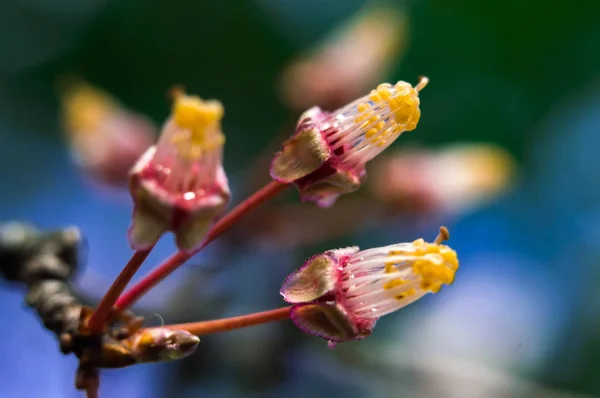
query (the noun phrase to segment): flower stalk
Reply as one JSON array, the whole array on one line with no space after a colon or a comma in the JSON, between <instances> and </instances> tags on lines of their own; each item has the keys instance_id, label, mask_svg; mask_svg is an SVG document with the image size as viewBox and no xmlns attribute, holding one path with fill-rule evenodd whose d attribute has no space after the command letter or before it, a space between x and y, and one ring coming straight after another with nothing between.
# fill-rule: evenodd
<instances>
[{"instance_id":1,"label":"flower stalk","mask_svg":"<svg viewBox=\"0 0 600 398\"><path fill-rule=\"evenodd\" d=\"M134 285L119 298L116 303L115 307L122 310L128 308L136 302L146 293L182 265L190 258L207 246L214 240L226 232L237 222L254 209L283 191L289 185L275 181L272 181L235 207L218 221L214 225L208 232L204 241L197 249L191 252L179 251L174 254L158 266Z\"/></svg>"},{"instance_id":2,"label":"flower stalk","mask_svg":"<svg viewBox=\"0 0 600 398\"><path fill-rule=\"evenodd\" d=\"M282 320L289 319L292 306L289 306L281 308L260 312L239 316L221 319L189 323L170 325L165 326L165 328L176 330L183 330L197 336L224 332L238 329Z\"/></svg>"},{"instance_id":3,"label":"flower stalk","mask_svg":"<svg viewBox=\"0 0 600 398\"><path fill-rule=\"evenodd\" d=\"M165 123L159 140L142 155L130 172L130 192L134 202L134 209L128 239L135 252L107 292L87 323L92 333L100 333L115 303L164 232L171 230L175 235L178 248L182 251L190 252L201 245L210 227L222 213L231 196L226 176L222 166L222 154L225 138L221 130L221 121L224 112L222 104L215 100L205 101L195 96L188 96L180 90L175 90L172 113Z\"/></svg>"},{"instance_id":4,"label":"flower stalk","mask_svg":"<svg viewBox=\"0 0 600 398\"><path fill-rule=\"evenodd\" d=\"M154 245L148 249L136 251L105 294L94 312L90 317L87 325L91 333L100 333L103 329L115 303L133 277L150 253Z\"/></svg>"},{"instance_id":5,"label":"flower stalk","mask_svg":"<svg viewBox=\"0 0 600 398\"><path fill-rule=\"evenodd\" d=\"M97 398L99 397L98 393L99 387L99 377L96 377L95 380L89 382L85 389L86 398Z\"/></svg>"}]
</instances>

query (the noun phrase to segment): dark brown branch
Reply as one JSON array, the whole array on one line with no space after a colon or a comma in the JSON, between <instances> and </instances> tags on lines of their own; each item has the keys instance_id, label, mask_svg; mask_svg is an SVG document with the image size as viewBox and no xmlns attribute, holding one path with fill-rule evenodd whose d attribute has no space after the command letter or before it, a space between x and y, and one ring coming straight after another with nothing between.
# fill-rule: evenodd
<instances>
[{"instance_id":1,"label":"dark brown branch","mask_svg":"<svg viewBox=\"0 0 600 398\"><path fill-rule=\"evenodd\" d=\"M57 336L61 351L65 354L73 353L80 359L80 366L76 379L76 386L80 389L94 388L87 383L97 383L97 367L121 367L133 364L135 360L130 351L122 342L130 335L133 329L131 325L137 324L138 330L142 323L131 313L114 313L105 333L93 335L86 331L85 322L92 310L81 303L71 290L70 279L77 270L82 247L82 236L77 228L69 228L48 232L44 232L29 224L15 222L0 225L0 273L4 279L14 284L23 286L27 289L26 300L27 305L34 310L45 327Z\"/></svg>"}]
</instances>

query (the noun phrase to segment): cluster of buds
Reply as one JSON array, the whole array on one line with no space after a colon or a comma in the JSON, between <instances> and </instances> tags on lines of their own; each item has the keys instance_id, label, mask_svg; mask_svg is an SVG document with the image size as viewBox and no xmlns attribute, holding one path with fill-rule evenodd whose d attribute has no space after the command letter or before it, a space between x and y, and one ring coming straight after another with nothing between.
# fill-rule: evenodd
<instances>
[{"instance_id":1,"label":"cluster of buds","mask_svg":"<svg viewBox=\"0 0 600 398\"><path fill-rule=\"evenodd\" d=\"M158 141L143 152L139 144L122 153L118 134L152 129L121 109L108 95L85 85L78 86L65 100L65 118L75 151L87 168L104 173L104 180L111 178L113 159L137 160L127 175L134 208L128 235L130 246L136 251L94 310L78 304L68 290L66 267L60 280L43 281L31 289L29 300L43 318L52 320L52 330L59 335L64 352L75 352L80 361L76 385L91 396L97 396L99 368L125 367L136 363L159 362L184 358L197 350L199 334L219 332L289 318L304 332L327 340L331 348L340 342L364 339L371 334L379 318L398 310L453 282L459 265L456 252L442 243L449 238L448 231L443 227L433 243L419 240L360 251L357 246L332 250L313 256L284 280L280 293L291 306L239 317L141 330L140 320L128 313L127 308L150 289L251 210L277 193L287 184L295 184L302 200L315 202L320 207L331 207L341 195L357 190L366 179L366 164L390 146L402 133L416 129L421 116L419 92L429 83L423 76L415 86L403 81L381 84L367 94L330 113L314 106L300 116L293 134L273 158L270 169L272 181L217 222L229 202L231 194L222 164L224 140L221 126L224 110L221 102L188 95L174 89L172 112L164 124ZM350 47L350 42L372 50L366 60L358 60L344 77L330 66L339 56L326 50L322 54L324 70L340 78L330 87L344 87L350 90L328 90L346 94L360 90L362 83L351 87L352 76L364 75L367 81L385 68L398 45L396 31L380 24L388 12L381 10L358 21L349 34L337 40L331 47ZM179 251L127 292L123 291L161 236L168 231L173 232ZM374 48L379 37L387 38L390 44ZM17 278L16 270L5 271L9 278ZM94 342L80 349L82 340ZM390 196L383 188L382 197Z\"/></svg>"},{"instance_id":2,"label":"cluster of buds","mask_svg":"<svg viewBox=\"0 0 600 398\"><path fill-rule=\"evenodd\" d=\"M352 192L359 188L366 176L365 167L366 163L390 146L401 133L415 129L420 118L420 108L419 91L427 85L428 79L423 77L414 88L407 82L399 81L394 85L382 84L368 94L331 113L326 112L317 107L311 108L300 117L295 134L284 143L283 150L276 155L271 166L271 177L281 183L294 183L300 191L303 200L313 201L323 207L330 207L341 194Z\"/></svg>"},{"instance_id":3,"label":"cluster of buds","mask_svg":"<svg viewBox=\"0 0 600 398\"><path fill-rule=\"evenodd\" d=\"M209 227L223 211L230 198L230 192L227 179L222 166L222 152L225 139L221 129L221 120L224 112L221 103L217 101L204 101L198 97L188 96L178 90L175 94L172 116L166 121L159 141L145 152L131 171L130 189L135 203L132 224L129 233L130 244L134 249L143 250L153 246L163 233L169 230L175 232L177 245L181 250L191 252L201 244Z\"/></svg>"},{"instance_id":4,"label":"cluster of buds","mask_svg":"<svg viewBox=\"0 0 600 398\"><path fill-rule=\"evenodd\" d=\"M361 251L356 247L333 250L312 257L300 268L288 276L281 289L281 294L287 302L294 304L291 311L291 318L297 327L309 334L324 338L330 342L330 348L340 342L363 339L371 334L376 322L380 317L400 309L416 301L428 293L437 293L443 284L451 284L458 268L458 260L455 251L440 243L449 237L448 231L443 226L437 239L432 243L428 243L421 239L408 243L403 243Z\"/></svg>"},{"instance_id":5,"label":"cluster of buds","mask_svg":"<svg viewBox=\"0 0 600 398\"><path fill-rule=\"evenodd\" d=\"M250 322L270 321L288 315L301 330L328 340L332 346L343 341L362 339L370 335L378 319L411 303L430 293L437 293L443 284L452 284L458 265L457 253L441 243L448 239L448 232L443 226L433 244L420 240L361 251L356 247L333 250L311 257L303 266L287 277L281 289L281 294L292 307L256 315ZM165 231L172 231L184 256L176 256L166 262L147 280L149 285L170 272L203 245L210 227L222 213L230 197L227 179L222 166L222 152L225 139L221 129L223 106L217 101L208 101L176 91L172 113L164 126L160 139L143 154L130 173L130 190L135 204L129 238L131 246L140 252L147 253ZM326 112L317 107L311 108L301 116L293 136L284 143L283 150L275 155L271 165L271 176L275 181L232 211L234 215L223 218L221 222L229 225L285 184L294 183L300 191L302 199L316 202L321 207L331 207L340 195L357 190L366 177L365 165L392 144L402 132L415 130L420 118L419 91L429 83L424 76L415 87L403 81L394 84L382 84L368 94L331 113ZM226 321L211 325L200 325L200 331L229 326ZM151 342L166 336L145 334L144 338ZM132 343L132 347L143 347L143 339ZM130 264L140 264L134 255ZM232 322L247 322L246 318ZM174 346L174 355L180 351Z\"/></svg>"}]
</instances>

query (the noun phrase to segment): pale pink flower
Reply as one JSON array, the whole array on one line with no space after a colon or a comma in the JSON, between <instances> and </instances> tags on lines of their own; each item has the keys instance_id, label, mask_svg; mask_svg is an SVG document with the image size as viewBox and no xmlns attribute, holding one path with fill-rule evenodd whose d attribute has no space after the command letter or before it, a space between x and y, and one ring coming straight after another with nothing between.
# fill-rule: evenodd
<instances>
[{"instance_id":1,"label":"pale pink flower","mask_svg":"<svg viewBox=\"0 0 600 398\"><path fill-rule=\"evenodd\" d=\"M296 184L300 191L303 200L311 200L324 207L332 205L339 195L353 191L359 188L366 175L365 164L383 151L403 132L414 130L420 118L420 102L418 93L428 82L428 78L422 78L418 85L414 88L408 83L401 81L394 85L382 84L370 93L331 113L324 112L318 107L311 108L300 117L295 134L284 143L283 150L276 155L271 166L271 176L279 182Z\"/></svg>"},{"instance_id":2,"label":"pale pink flower","mask_svg":"<svg viewBox=\"0 0 600 398\"><path fill-rule=\"evenodd\" d=\"M458 260L455 251L440 242L448 237L447 230L443 227L435 243L427 243L421 239L408 243L402 243L361 251L356 247L328 251L310 258L303 266L287 277L281 289L281 294L287 302L295 304L291 312L291 318L299 328L309 334L315 335L334 343L365 338L371 334L377 320L414 302L428 293L437 293L443 284L451 284L458 268Z\"/></svg>"},{"instance_id":3,"label":"pale pink flower","mask_svg":"<svg viewBox=\"0 0 600 398\"><path fill-rule=\"evenodd\" d=\"M223 115L223 106L217 101L204 101L199 98L178 94L175 99L172 115L166 122L158 143L147 150L131 171L130 189L135 202L132 224L129 235L130 244L136 249L144 249L153 245L165 231L170 230L175 233L178 247L182 250L192 251L201 244L209 227L223 211L230 198L230 192L226 176L222 166L222 150L225 139L221 130L220 122Z\"/></svg>"},{"instance_id":4,"label":"pale pink flower","mask_svg":"<svg viewBox=\"0 0 600 398\"><path fill-rule=\"evenodd\" d=\"M109 94L100 89L83 82L74 82L68 86L61 93L63 120L66 136L75 162L88 176L103 183L111 185L126 185L128 178L128 172L140 156L154 141L156 133L156 127L149 119L125 107Z\"/></svg>"}]
</instances>

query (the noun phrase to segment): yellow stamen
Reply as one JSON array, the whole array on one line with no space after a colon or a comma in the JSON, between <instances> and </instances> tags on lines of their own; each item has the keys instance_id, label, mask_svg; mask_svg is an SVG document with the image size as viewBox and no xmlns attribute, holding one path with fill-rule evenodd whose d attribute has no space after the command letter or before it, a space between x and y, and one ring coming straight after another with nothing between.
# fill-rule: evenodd
<instances>
[{"instance_id":1,"label":"yellow stamen","mask_svg":"<svg viewBox=\"0 0 600 398\"><path fill-rule=\"evenodd\" d=\"M426 244L431 249L436 246L436 250L427 250L426 254L438 254L430 258L424 257L414 263L412 267L413 272L421 277L421 289L437 293L440 289L442 284L450 284L454 281L455 272L458 268L458 262L456 253L447 246L434 244Z\"/></svg>"},{"instance_id":2,"label":"yellow stamen","mask_svg":"<svg viewBox=\"0 0 600 398\"><path fill-rule=\"evenodd\" d=\"M357 105L357 110L359 113L353 120L363 128L372 123L376 123L376 125L366 131L365 136L368 141L375 145L382 146L386 146L390 138L394 138L404 131L409 131L415 129L420 119L420 114L418 93L426 86L429 80L423 76L414 88L408 83L401 81L397 82L394 86L388 83L380 84L376 89L371 92L365 100ZM388 115L392 118L393 122L389 124L389 128L384 129ZM381 110L387 107L387 111Z\"/></svg>"},{"instance_id":3,"label":"yellow stamen","mask_svg":"<svg viewBox=\"0 0 600 398\"><path fill-rule=\"evenodd\" d=\"M385 264L385 271L383 271L387 274L391 273L398 272L397 268L395 267L393 262L389 262Z\"/></svg>"},{"instance_id":4,"label":"yellow stamen","mask_svg":"<svg viewBox=\"0 0 600 398\"><path fill-rule=\"evenodd\" d=\"M401 278L396 278L384 283L383 288L384 290L388 290L396 287L401 286L407 283L407 281Z\"/></svg>"},{"instance_id":5,"label":"yellow stamen","mask_svg":"<svg viewBox=\"0 0 600 398\"><path fill-rule=\"evenodd\" d=\"M173 119L176 125L183 130L181 133L174 136L172 141L178 148L181 155L194 159L200 157L207 151L213 150L223 145L225 140L220 128L220 123L224 112L222 104L219 101L213 100L204 101L200 98L196 96L188 96L182 93L175 94L175 102L173 108Z\"/></svg>"},{"instance_id":6,"label":"yellow stamen","mask_svg":"<svg viewBox=\"0 0 600 398\"><path fill-rule=\"evenodd\" d=\"M413 288L411 288L400 294L394 296L395 299L399 301L416 294L416 290Z\"/></svg>"},{"instance_id":7,"label":"yellow stamen","mask_svg":"<svg viewBox=\"0 0 600 398\"><path fill-rule=\"evenodd\" d=\"M82 82L78 82L69 86L62 96L62 102L65 126L70 134L93 134L99 132L99 125L112 114L118 112L118 105L109 94L92 86Z\"/></svg>"},{"instance_id":8,"label":"yellow stamen","mask_svg":"<svg viewBox=\"0 0 600 398\"><path fill-rule=\"evenodd\" d=\"M357 109L359 112L363 112L368 109L368 105L364 103L362 103L357 106Z\"/></svg>"},{"instance_id":9,"label":"yellow stamen","mask_svg":"<svg viewBox=\"0 0 600 398\"><path fill-rule=\"evenodd\" d=\"M454 279L455 273L459 266L457 255L455 251L440 243L449 238L449 232L445 227L441 227L440 232L434 243L427 243L422 239L418 239L413 242L410 248L404 249L394 249L388 251L388 257L399 256L408 256L416 259L412 261L412 271L420 277L420 285L421 289L435 293L438 292L443 284L451 284ZM385 273L390 273L394 263L390 261L385 266ZM388 285L397 280L395 279L386 283L383 288Z\"/></svg>"}]
</instances>

